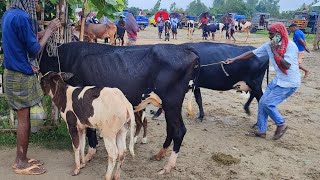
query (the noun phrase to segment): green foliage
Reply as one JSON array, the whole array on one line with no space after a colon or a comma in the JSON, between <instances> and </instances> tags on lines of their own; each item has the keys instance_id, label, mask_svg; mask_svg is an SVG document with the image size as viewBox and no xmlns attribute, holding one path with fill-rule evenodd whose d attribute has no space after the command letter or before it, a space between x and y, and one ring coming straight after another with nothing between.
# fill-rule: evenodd
<instances>
[{"instance_id":1,"label":"green foliage","mask_svg":"<svg viewBox=\"0 0 320 180\"><path fill-rule=\"evenodd\" d=\"M154 14L160 10L161 0L157 0L157 2L153 8L151 10L151 14Z\"/></svg>"},{"instance_id":2,"label":"green foliage","mask_svg":"<svg viewBox=\"0 0 320 180\"><path fill-rule=\"evenodd\" d=\"M274 17L281 17L279 16L280 14L280 10L279 1L281 0L260 0L256 8L256 11L259 12L267 12L271 14L273 18Z\"/></svg>"},{"instance_id":3,"label":"green foliage","mask_svg":"<svg viewBox=\"0 0 320 180\"><path fill-rule=\"evenodd\" d=\"M34 145L39 146L50 149L60 149L58 150L64 149L71 150L72 148L71 141L67 128L66 123L61 123L59 126L50 130L41 130L40 132L31 134L29 142ZM14 147L16 143L16 134L14 133L1 133L0 136L0 148L7 147Z\"/></svg>"},{"instance_id":4,"label":"green foliage","mask_svg":"<svg viewBox=\"0 0 320 180\"><path fill-rule=\"evenodd\" d=\"M186 11L188 15L197 16L204 12L208 12L208 8L205 4L200 1L202 0L195 0L189 4L186 9Z\"/></svg>"},{"instance_id":5,"label":"green foliage","mask_svg":"<svg viewBox=\"0 0 320 180\"><path fill-rule=\"evenodd\" d=\"M126 9L134 15L138 15L139 13L140 8L136 7L129 7L131 8Z\"/></svg>"},{"instance_id":6,"label":"green foliage","mask_svg":"<svg viewBox=\"0 0 320 180\"><path fill-rule=\"evenodd\" d=\"M7 116L9 115L9 107L7 102L5 98L6 97L0 97L0 117Z\"/></svg>"}]
</instances>

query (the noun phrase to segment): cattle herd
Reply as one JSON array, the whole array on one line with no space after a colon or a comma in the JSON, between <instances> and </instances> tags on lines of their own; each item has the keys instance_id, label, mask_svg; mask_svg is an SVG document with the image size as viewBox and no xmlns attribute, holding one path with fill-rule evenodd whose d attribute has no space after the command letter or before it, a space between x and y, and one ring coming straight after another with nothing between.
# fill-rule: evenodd
<instances>
[{"instance_id":1,"label":"cattle herd","mask_svg":"<svg viewBox=\"0 0 320 180\"><path fill-rule=\"evenodd\" d=\"M189 43L177 45L165 44L130 46L114 46L102 44L83 42L72 42L58 46L58 57L49 56L48 52L44 51L41 57L40 70L43 75L41 82L41 86L46 94L50 96L60 111L62 118L66 121L71 138L74 151L76 167L73 174L77 175L87 162L91 160L96 151L97 139L96 128L99 132L108 152L108 167L105 179L119 179L121 165L123 165L126 148L126 133L130 131L130 141L129 146L130 154L134 155L133 145L142 126L144 130L143 143L147 143L147 122L143 111L147 105L151 104L159 108L157 115L164 111L166 122L166 137L162 147L151 159L159 161L165 157L173 140L173 150L168 161L159 173L168 173L176 166L176 162L184 136L187 131L182 118L182 104L188 91L193 92L200 110L199 117L201 122L204 116L200 88L206 88L214 90L229 90L235 88L240 91L250 91L250 98L243 108L249 113L249 105L255 97L258 101L262 95L261 87L263 78L268 67L268 57L262 57L258 61L256 57L250 59L251 63L243 62L238 62L230 64L223 64L224 60L254 49L255 47L205 42L199 43ZM89 142L89 150L86 156L84 153L85 141L85 133ZM114 167L117 168L112 176Z\"/></svg>"}]
</instances>

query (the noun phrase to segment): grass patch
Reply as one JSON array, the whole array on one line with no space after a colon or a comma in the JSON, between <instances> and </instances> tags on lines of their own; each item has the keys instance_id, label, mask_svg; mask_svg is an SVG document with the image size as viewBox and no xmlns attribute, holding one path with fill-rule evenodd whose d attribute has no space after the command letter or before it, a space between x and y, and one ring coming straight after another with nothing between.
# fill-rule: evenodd
<instances>
[{"instance_id":1,"label":"grass patch","mask_svg":"<svg viewBox=\"0 0 320 180\"><path fill-rule=\"evenodd\" d=\"M305 36L307 44L313 44L315 36L315 34L305 34ZM260 30L255 33L254 34L260 35L267 38L269 37L268 31L266 30ZM289 40L293 40L293 35L292 32L289 36Z\"/></svg>"},{"instance_id":2,"label":"grass patch","mask_svg":"<svg viewBox=\"0 0 320 180\"><path fill-rule=\"evenodd\" d=\"M48 149L68 150L72 150L71 138L70 137L67 128L66 123L61 123L58 127L48 130L42 130L37 133L32 133L29 140L30 144ZM9 147L14 147L16 144L16 134L14 133L0 133L0 148Z\"/></svg>"}]
</instances>

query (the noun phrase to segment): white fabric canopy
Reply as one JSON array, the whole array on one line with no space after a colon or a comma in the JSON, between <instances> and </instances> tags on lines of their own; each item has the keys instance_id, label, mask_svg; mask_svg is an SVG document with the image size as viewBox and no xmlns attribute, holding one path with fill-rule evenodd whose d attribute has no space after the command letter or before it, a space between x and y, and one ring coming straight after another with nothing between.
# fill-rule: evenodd
<instances>
[{"instance_id":1,"label":"white fabric canopy","mask_svg":"<svg viewBox=\"0 0 320 180\"><path fill-rule=\"evenodd\" d=\"M320 6L320 2L315 3L317 4L312 5L312 7L315 7Z\"/></svg>"}]
</instances>

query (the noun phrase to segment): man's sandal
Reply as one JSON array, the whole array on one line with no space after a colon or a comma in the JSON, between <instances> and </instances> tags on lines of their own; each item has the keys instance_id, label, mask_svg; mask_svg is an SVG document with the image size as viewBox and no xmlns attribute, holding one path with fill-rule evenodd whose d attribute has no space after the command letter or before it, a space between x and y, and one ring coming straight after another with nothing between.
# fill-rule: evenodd
<instances>
[{"instance_id":1,"label":"man's sandal","mask_svg":"<svg viewBox=\"0 0 320 180\"><path fill-rule=\"evenodd\" d=\"M32 165L32 166L22 169L16 169L13 171L17 174L28 175L38 175L42 174L46 172L46 169L43 168L36 165Z\"/></svg>"},{"instance_id":2,"label":"man's sandal","mask_svg":"<svg viewBox=\"0 0 320 180\"><path fill-rule=\"evenodd\" d=\"M40 162L39 160L33 159L29 159L28 162L28 164L33 165L41 166L45 163ZM16 169L17 167L16 168L17 164L15 162L12 166L12 169Z\"/></svg>"},{"instance_id":3,"label":"man's sandal","mask_svg":"<svg viewBox=\"0 0 320 180\"><path fill-rule=\"evenodd\" d=\"M281 138L285 133L288 128L288 126L286 125L282 125L284 126L277 126L277 128L274 135L272 139L275 140L277 140Z\"/></svg>"},{"instance_id":4,"label":"man's sandal","mask_svg":"<svg viewBox=\"0 0 320 180\"><path fill-rule=\"evenodd\" d=\"M266 138L266 133L260 133L256 131L250 131L245 134L246 136L255 137Z\"/></svg>"}]
</instances>

